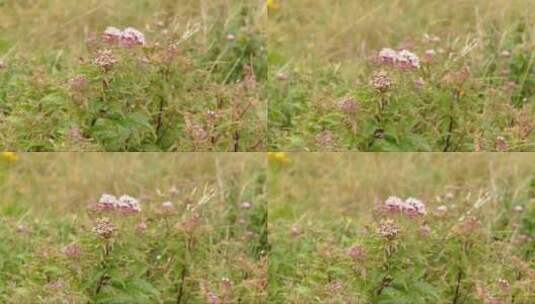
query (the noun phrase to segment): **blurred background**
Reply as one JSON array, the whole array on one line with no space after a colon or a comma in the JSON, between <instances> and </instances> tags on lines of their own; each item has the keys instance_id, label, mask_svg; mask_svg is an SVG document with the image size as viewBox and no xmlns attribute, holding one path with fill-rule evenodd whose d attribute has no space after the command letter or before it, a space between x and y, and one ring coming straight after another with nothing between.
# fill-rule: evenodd
<instances>
[{"instance_id":1,"label":"blurred background","mask_svg":"<svg viewBox=\"0 0 535 304\"><path fill-rule=\"evenodd\" d=\"M506 210L511 211L514 205L533 205L535 201L535 154L528 153L371 153L288 153L289 163L284 165L278 165L272 162L273 174L269 174L269 212L271 224L281 220L295 220L300 218L331 219L338 219L342 216L360 221L370 217L373 209L378 201L384 201L388 196L415 197L427 202L430 208L446 203L460 207L472 204L484 195L489 195L493 198L485 207L486 212L496 215Z\"/></svg>"},{"instance_id":2,"label":"blurred background","mask_svg":"<svg viewBox=\"0 0 535 304\"><path fill-rule=\"evenodd\" d=\"M13 160L3 157L0 169L0 215L21 215L29 213L33 216L64 216L71 213L84 214L88 205L97 201L103 192L118 195L127 194L149 201L168 194L170 190L180 192L183 196L196 187L200 191L208 185L217 185L223 196L250 184L262 170L264 158L262 153L238 153L234 154L204 153L18 153ZM238 201L243 198L235 197Z\"/></svg>"}]
</instances>

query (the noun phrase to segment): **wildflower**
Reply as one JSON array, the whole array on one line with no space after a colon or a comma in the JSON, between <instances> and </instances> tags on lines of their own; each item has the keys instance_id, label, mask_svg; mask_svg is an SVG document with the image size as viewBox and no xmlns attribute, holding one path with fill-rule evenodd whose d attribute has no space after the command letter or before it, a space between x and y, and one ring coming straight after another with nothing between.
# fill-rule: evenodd
<instances>
[{"instance_id":1,"label":"wildflower","mask_svg":"<svg viewBox=\"0 0 535 304\"><path fill-rule=\"evenodd\" d=\"M63 248L63 252L67 257L72 258L77 258L80 256L81 252L81 248L78 244L74 243L71 243L69 244Z\"/></svg>"},{"instance_id":2,"label":"wildflower","mask_svg":"<svg viewBox=\"0 0 535 304\"><path fill-rule=\"evenodd\" d=\"M140 203L139 200L133 197L127 195L123 195L118 199L116 207L117 208L122 212L125 213L137 213L141 211Z\"/></svg>"},{"instance_id":3,"label":"wildflower","mask_svg":"<svg viewBox=\"0 0 535 304\"><path fill-rule=\"evenodd\" d=\"M103 49L105 50L99 50L93 61L94 64L100 67L105 71L109 71L118 61L117 60L114 56L111 50L107 49Z\"/></svg>"},{"instance_id":4,"label":"wildflower","mask_svg":"<svg viewBox=\"0 0 535 304\"><path fill-rule=\"evenodd\" d=\"M241 208L244 209L250 209L252 206L253 205L249 202L245 202L241 204Z\"/></svg>"},{"instance_id":5,"label":"wildflower","mask_svg":"<svg viewBox=\"0 0 535 304\"><path fill-rule=\"evenodd\" d=\"M382 220L377 230L377 233L382 237L388 240L392 240L396 238L400 232L400 227L391 219L385 219L387 220Z\"/></svg>"},{"instance_id":6,"label":"wildflower","mask_svg":"<svg viewBox=\"0 0 535 304\"><path fill-rule=\"evenodd\" d=\"M359 245L355 245L350 248L349 249L347 255L352 258L355 260L361 259L365 255L363 246Z\"/></svg>"},{"instance_id":7,"label":"wildflower","mask_svg":"<svg viewBox=\"0 0 535 304\"><path fill-rule=\"evenodd\" d=\"M349 98L350 99L345 99L340 101L338 104L339 109L343 112L347 114L353 114L357 111L360 106L360 105L356 100Z\"/></svg>"},{"instance_id":8,"label":"wildflower","mask_svg":"<svg viewBox=\"0 0 535 304\"><path fill-rule=\"evenodd\" d=\"M118 200L115 196L108 194L102 194L99 200L94 209L98 211L104 211L117 210L121 212L126 214L133 213L137 213L141 211L140 203L138 199L127 195L123 195Z\"/></svg>"},{"instance_id":9,"label":"wildflower","mask_svg":"<svg viewBox=\"0 0 535 304\"><path fill-rule=\"evenodd\" d=\"M377 90L382 93L384 93L388 91L392 86L392 81L388 74L386 72L380 71L382 72L377 72L373 74L372 79L372 86Z\"/></svg>"},{"instance_id":10,"label":"wildflower","mask_svg":"<svg viewBox=\"0 0 535 304\"><path fill-rule=\"evenodd\" d=\"M378 59L379 63L388 65L395 66L403 70L412 69L416 69L420 68L420 61L419 57L415 54L405 49L398 52L392 49L388 48L383 48L378 55Z\"/></svg>"},{"instance_id":11,"label":"wildflower","mask_svg":"<svg viewBox=\"0 0 535 304\"><path fill-rule=\"evenodd\" d=\"M496 139L495 144L496 151L501 152L507 152L508 150L508 146L507 142L504 137L500 136L499 135Z\"/></svg>"},{"instance_id":12,"label":"wildflower","mask_svg":"<svg viewBox=\"0 0 535 304\"><path fill-rule=\"evenodd\" d=\"M427 213L425 204L421 201L415 198L409 197L404 201L400 198L395 196L391 196L385 201L384 205L388 211L395 212L400 212L410 216L419 215L426 215Z\"/></svg>"},{"instance_id":13,"label":"wildflower","mask_svg":"<svg viewBox=\"0 0 535 304\"><path fill-rule=\"evenodd\" d=\"M106 43L110 44L110 45L118 43L123 33L120 29L113 27L107 27L104 32L102 36L102 40Z\"/></svg>"},{"instance_id":14,"label":"wildflower","mask_svg":"<svg viewBox=\"0 0 535 304\"><path fill-rule=\"evenodd\" d=\"M112 195L104 193L105 194L102 194L98 202L100 208L101 208L104 210L110 210L116 208L117 204L118 206L118 201L116 197Z\"/></svg>"},{"instance_id":15,"label":"wildflower","mask_svg":"<svg viewBox=\"0 0 535 304\"><path fill-rule=\"evenodd\" d=\"M379 52L378 57L380 63L385 64L393 65L397 62L398 58L398 54L395 50L388 48L384 48Z\"/></svg>"},{"instance_id":16,"label":"wildflower","mask_svg":"<svg viewBox=\"0 0 535 304\"><path fill-rule=\"evenodd\" d=\"M19 159L18 155L14 152L5 151L0 154L1 158L9 162L15 162Z\"/></svg>"},{"instance_id":17,"label":"wildflower","mask_svg":"<svg viewBox=\"0 0 535 304\"><path fill-rule=\"evenodd\" d=\"M395 196L391 196L387 198L384 204L388 211L401 211L404 203L402 199L398 197Z\"/></svg>"},{"instance_id":18,"label":"wildflower","mask_svg":"<svg viewBox=\"0 0 535 304\"><path fill-rule=\"evenodd\" d=\"M146 44L146 42L144 34L136 29L131 27L129 27L121 31L121 30L115 27L107 27L102 36L102 40L109 45L113 45L118 44L122 47L126 48L130 48L137 45L141 45L142 46Z\"/></svg>"},{"instance_id":19,"label":"wildflower","mask_svg":"<svg viewBox=\"0 0 535 304\"><path fill-rule=\"evenodd\" d=\"M7 65L4 60L0 60L0 70L4 69L8 66Z\"/></svg>"},{"instance_id":20,"label":"wildflower","mask_svg":"<svg viewBox=\"0 0 535 304\"><path fill-rule=\"evenodd\" d=\"M229 41L234 41L236 38L236 36L232 34L228 34L226 37L226 40Z\"/></svg>"},{"instance_id":21,"label":"wildflower","mask_svg":"<svg viewBox=\"0 0 535 304\"><path fill-rule=\"evenodd\" d=\"M289 163L290 163L290 158L289 158L287 153L283 152L268 152L267 157L269 162L271 162L280 164L285 165Z\"/></svg>"},{"instance_id":22,"label":"wildflower","mask_svg":"<svg viewBox=\"0 0 535 304\"><path fill-rule=\"evenodd\" d=\"M108 219L110 218L99 218L101 219L97 219L95 224L93 228L93 232L99 237L104 239L108 239L112 237L113 233L117 230L117 227Z\"/></svg>"},{"instance_id":23,"label":"wildflower","mask_svg":"<svg viewBox=\"0 0 535 304\"><path fill-rule=\"evenodd\" d=\"M120 45L126 48L129 48L138 45L144 46L146 43L145 37L143 33L142 33L136 29L131 27L128 27L123 31L119 41Z\"/></svg>"},{"instance_id":24,"label":"wildflower","mask_svg":"<svg viewBox=\"0 0 535 304\"><path fill-rule=\"evenodd\" d=\"M419 57L415 54L407 50L403 50L398 53L398 64L399 68L404 69L416 69L420 68L420 61Z\"/></svg>"},{"instance_id":25,"label":"wildflower","mask_svg":"<svg viewBox=\"0 0 535 304\"><path fill-rule=\"evenodd\" d=\"M427 214L426 208L425 204L421 201L415 198L410 197L405 200L404 205L406 212L410 214L425 215Z\"/></svg>"}]
</instances>

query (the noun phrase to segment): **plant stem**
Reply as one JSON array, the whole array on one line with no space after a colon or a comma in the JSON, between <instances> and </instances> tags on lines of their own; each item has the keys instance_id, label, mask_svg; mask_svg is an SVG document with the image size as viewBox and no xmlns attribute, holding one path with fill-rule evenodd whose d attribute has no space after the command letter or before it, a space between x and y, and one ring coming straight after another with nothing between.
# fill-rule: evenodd
<instances>
[{"instance_id":1,"label":"plant stem","mask_svg":"<svg viewBox=\"0 0 535 304\"><path fill-rule=\"evenodd\" d=\"M107 240L103 250L103 257L101 263L101 267L102 267L104 271L100 277L97 283L97 287L95 293L95 295L99 294L102 288L105 284L108 278L108 275L106 274L107 266L106 260L109 255L110 255L111 251L111 244Z\"/></svg>"},{"instance_id":2,"label":"plant stem","mask_svg":"<svg viewBox=\"0 0 535 304\"><path fill-rule=\"evenodd\" d=\"M457 277L455 292L454 297L452 303L453 304L457 304L458 300L460 297L460 289L462 277L462 271L460 268Z\"/></svg>"},{"instance_id":3,"label":"plant stem","mask_svg":"<svg viewBox=\"0 0 535 304\"><path fill-rule=\"evenodd\" d=\"M186 265L184 265L181 273L180 280L180 286L178 287L178 291L177 295L176 304L181 304L184 292L184 288L185 280L187 273L187 269Z\"/></svg>"},{"instance_id":4,"label":"plant stem","mask_svg":"<svg viewBox=\"0 0 535 304\"><path fill-rule=\"evenodd\" d=\"M449 150L451 143L451 136L453 129L455 121L454 122L453 111L453 103L450 104L449 122L447 134L446 138L446 142L444 147L443 152L447 152ZM455 102L459 104L460 98L460 90L456 89L454 93Z\"/></svg>"}]
</instances>

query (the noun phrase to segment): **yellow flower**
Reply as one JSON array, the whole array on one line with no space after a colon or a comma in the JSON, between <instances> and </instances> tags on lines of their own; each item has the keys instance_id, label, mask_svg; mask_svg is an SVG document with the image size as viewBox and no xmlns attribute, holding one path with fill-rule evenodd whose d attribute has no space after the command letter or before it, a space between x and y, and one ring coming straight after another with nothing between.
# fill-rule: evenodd
<instances>
[{"instance_id":1,"label":"yellow flower","mask_svg":"<svg viewBox=\"0 0 535 304\"><path fill-rule=\"evenodd\" d=\"M290 159L287 153L283 152L268 152L268 161L284 165L290 163Z\"/></svg>"},{"instance_id":2,"label":"yellow flower","mask_svg":"<svg viewBox=\"0 0 535 304\"><path fill-rule=\"evenodd\" d=\"M19 158L17 154L13 152L2 152L0 155L2 159L6 160L7 161L14 162L18 160Z\"/></svg>"},{"instance_id":3,"label":"yellow flower","mask_svg":"<svg viewBox=\"0 0 535 304\"><path fill-rule=\"evenodd\" d=\"M280 6L277 0L267 0L267 6L269 10L273 10L274 11L279 9L280 7Z\"/></svg>"}]
</instances>

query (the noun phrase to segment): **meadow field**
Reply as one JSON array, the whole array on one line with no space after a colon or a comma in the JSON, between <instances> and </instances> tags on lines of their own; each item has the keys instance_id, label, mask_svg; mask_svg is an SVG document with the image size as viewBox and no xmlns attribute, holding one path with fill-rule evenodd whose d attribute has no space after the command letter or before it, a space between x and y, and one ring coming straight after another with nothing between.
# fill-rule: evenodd
<instances>
[{"instance_id":1,"label":"meadow field","mask_svg":"<svg viewBox=\"0 0 535 304\"><path fill-rule=\"evenodd\" d=\"M425 304L529 304L535 302L535 155L518 153L454 154L388 153L297 153L271 154L268 175L268 225L270 246L269 265L268 303Z\"/></svg>"},{"instance_id":2,"label":"meadow field","mask_svg":"<svg viewBox=\"0 0 535 304\"><path fill-rule=\"evenodd\" d=\"M530 0L397 0L387 1L365 0L354 1L334 0L269 0L268 52L269 150L274 151L340 151L349 150L372 151L535 151L535 2Z\"/></svg>"},{"instance_id":3,"label":"meadow field","mask_svg":"<svg viewBox=\"0 0 535 304\"><path fill-rule=\"evenodd\" d=\"M77 1L55 0L0 0L0 150L25 151L264 151L266 143L267 108L263 89L267 74L265 30L266 6L263 0L130 0L97 0Z\"/></svg>"},{"instance_id":4,"label":"meadow field","mask_svg":"<svg viewBox=\"0 0 535 304\"><path fill-rule=\"evenodd\" d=\"M137 153L41 153L23 154L1 153L0 158L0 303L12 304L109 303L174 303L265 303L267 294L267 213L265 201L265 157L257 153L229 155L196 153L167 154Z\"/></svg>"}]
</instances>

